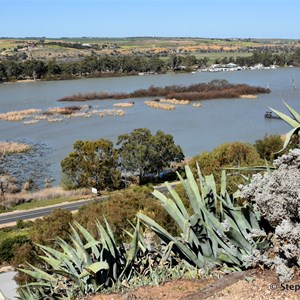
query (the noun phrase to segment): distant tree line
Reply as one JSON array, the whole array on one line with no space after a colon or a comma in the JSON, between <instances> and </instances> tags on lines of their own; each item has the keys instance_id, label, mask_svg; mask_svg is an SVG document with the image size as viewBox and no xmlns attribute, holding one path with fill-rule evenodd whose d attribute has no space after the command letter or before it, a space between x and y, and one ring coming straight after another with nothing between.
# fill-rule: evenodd
<instances>
[{"instance_id":1,"label":"distant tree line","mask_svg":"<svg viewBox=\"0 0 300 300\"><path fill-rule=\"evenodd\" d=\"M176 69L178 66L183 65L189 67L198 63L198 61L195 56L191 56L181 57L173 56L168 60L164 60L158 57L158 56L146 57L134 55L122 56L109 56L111 55L99 56L91 55L83 58L82 60L74 62L58 62L55 60L46 61L42 60L31 59L20 62L12 60L11 59L0 62L0 80L5 81L15 80L25 78L32 78L48 80L55 79L69 79L81 77L96 77L107 76L128 75L132 75L140 73L163 73L170 69Z\"/></svg>"},{"instance_id":2,"label":"distant tree line","mask_svg":"<svg viewBox=\"0 0 300 300\"><path fill-rule=\"evenodd\" d=\"M68 79L84 77L96 77L126 75L133 75L141 72L146 73L163 73L169 70L176 71L191 71L192 67L199 68L206 67L209 61L208 57L197 58L193 55L179 55L173 54L167 59L163 59L156 55L150 57L135 55L105 55L101 56L93 55L87 56L79 61L73 62L58 62L53 59L48 61L44 60L29 59L23 56L22 61L11 59L5 59L0 62L0 81L11 81L26 78L30 78L47 80L62 79ZM289 52L275 53L268 51L256 51L249 57L225 57L216 59L214 63L220 63L225 64L230 63L235 63L241 66L251 66L260 63L266 66L275 64L281 66L289 65L300 66L300 49L291 53Z\"/></svg>"},{"instance_id":3,"label":"distant tree line","mask_svg":"<svg viewBox=\"0 0 300 300\"><path fill-rule=\"evenodd\" d=\"M253 66L257 64L263 64L264 66L277 65L282 67L287 65L300 66L300 49L299 49L292 53L283 52L281 53L276 53L269 51L271 50L265 51L255 51L251 56L247 57L227 57L217 58L215 61L216 64L223 64L234 63L240 66L249 66L247 67Z\"/></svg>"}]
</instances>

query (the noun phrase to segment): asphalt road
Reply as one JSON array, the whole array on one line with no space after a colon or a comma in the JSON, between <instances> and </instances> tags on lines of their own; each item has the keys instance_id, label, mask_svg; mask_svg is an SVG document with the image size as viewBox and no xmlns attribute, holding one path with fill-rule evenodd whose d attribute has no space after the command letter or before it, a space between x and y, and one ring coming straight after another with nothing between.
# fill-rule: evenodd
<instances>
[{"instance_id":1,"label":"asphalt road","mask_svg":"<svg viewBox=\"0 0 300 300\"><path fill-rule=\"evenodd\" d=\"M19 211L21 212L4 213L0 214L0 226L5 227L6 224L10 224L18 221L19 220L26 220L38 218L45 216L51 213L54 209L58 209L58 208L67 210L71 211L75 211L82 206L95 201L100 201L108 198L108 196L99 196L99 197L92 199L73 202L47 207L43 207L38 209ZM163 185L161 186L155 187L155 189L161 191L159 192L164 192L168 189ZM177 183L173 183L172 186L176 186Z\"/></svg>"},{"instance_id":2,"label":"asphalt road","mask_svg":"<svg viewBox=\"0 0 300 300\"><path fill-rule=\"evenodd\" d=\"M0 225L11 223L15 222L21 219L26 220L43 217L51 213L54 209L58 209L58 208L67 210L71 211L75 211L82 206L92 202L102 200L107 198L109 196L101 196L103 197L98 197L94 199L85 200L73 202L65 203L66 204L57 205L49 207L45 207L37 209L31 210L26 210L18 212L0 214Z\"/></svg>"}]
</instances>

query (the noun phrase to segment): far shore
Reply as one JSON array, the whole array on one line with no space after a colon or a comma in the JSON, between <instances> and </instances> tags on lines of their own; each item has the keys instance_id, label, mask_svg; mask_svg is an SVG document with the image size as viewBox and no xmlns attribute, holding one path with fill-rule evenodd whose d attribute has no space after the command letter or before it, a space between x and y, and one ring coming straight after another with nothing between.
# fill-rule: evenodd
<instances>
[{"instance_id":1,"label":"far shore","mask_svg":"<svg viewBox=\"0 0 300 300\"><path fill-rule=\"evenodd\" d=\"M25 83L30 83L44 81L56 81L71 80L99 78L119 77L149 75L147 76L154 75L161 75L166 73L143 74L145 73L125 74L119 74L115 73L117 74L102 74L102 76L84 76L65 78L35 79L23 79L11 81L0 81L0 85L3 84ZM214 69L205 68L201 68L191 72L187 71L173 72L175 74L189 73L202 72L218 72L235 71L252 70L273 69L294 67L292 66L287 66L285 67L280 67L272 68L268 67L262 68L244 68L236 70L232 69L225 70L216 68Z\"/></svg>"},{"instance_id":2,"label":"far shore","mask_svg":"<svg viewBox=\"0 0 300 300\"><path fill-rule=\"evenodd\" d=\"M30 83L34 82L41 81L40 79L24 79L20 80L13 81L1 82L4 84L9 84L24 83Z\"/></svg>"}]
</instances>

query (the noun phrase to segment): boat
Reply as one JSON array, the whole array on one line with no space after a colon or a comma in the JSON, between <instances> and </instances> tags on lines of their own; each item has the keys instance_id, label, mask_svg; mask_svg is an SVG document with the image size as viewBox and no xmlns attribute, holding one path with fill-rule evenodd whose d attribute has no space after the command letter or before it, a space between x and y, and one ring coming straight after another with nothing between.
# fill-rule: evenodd
<instances>
[{"instance_id":1,"label":"boat","mask_svg":"<svg viewBox=\"0 0 300 300\"><path fill-rule=\"evenodd\" d=\"M272 113L274 112L271 111L266 111L268 112L265 112L264 116L265 118L278 119L282 119L280 117Z\"/></svg>"}]
</instances>

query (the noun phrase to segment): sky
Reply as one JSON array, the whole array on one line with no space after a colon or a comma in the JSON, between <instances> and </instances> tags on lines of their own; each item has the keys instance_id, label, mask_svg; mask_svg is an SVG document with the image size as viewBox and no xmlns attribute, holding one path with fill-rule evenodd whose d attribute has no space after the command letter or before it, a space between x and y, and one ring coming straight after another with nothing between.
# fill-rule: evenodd
<instances>
[{"instance_id":1,"label":"sky","mask_svg":"<svg viewBox=\"0 0 300 300\"><path fill-rule=\"evenodd\" d=\"M176 37L229 38L285 38L300 39L300 0L168 0L24 0L0 0L0 37L46 37L50 38L67 37L124 37L143 36Z\"/></svg>"}]
</instances>

